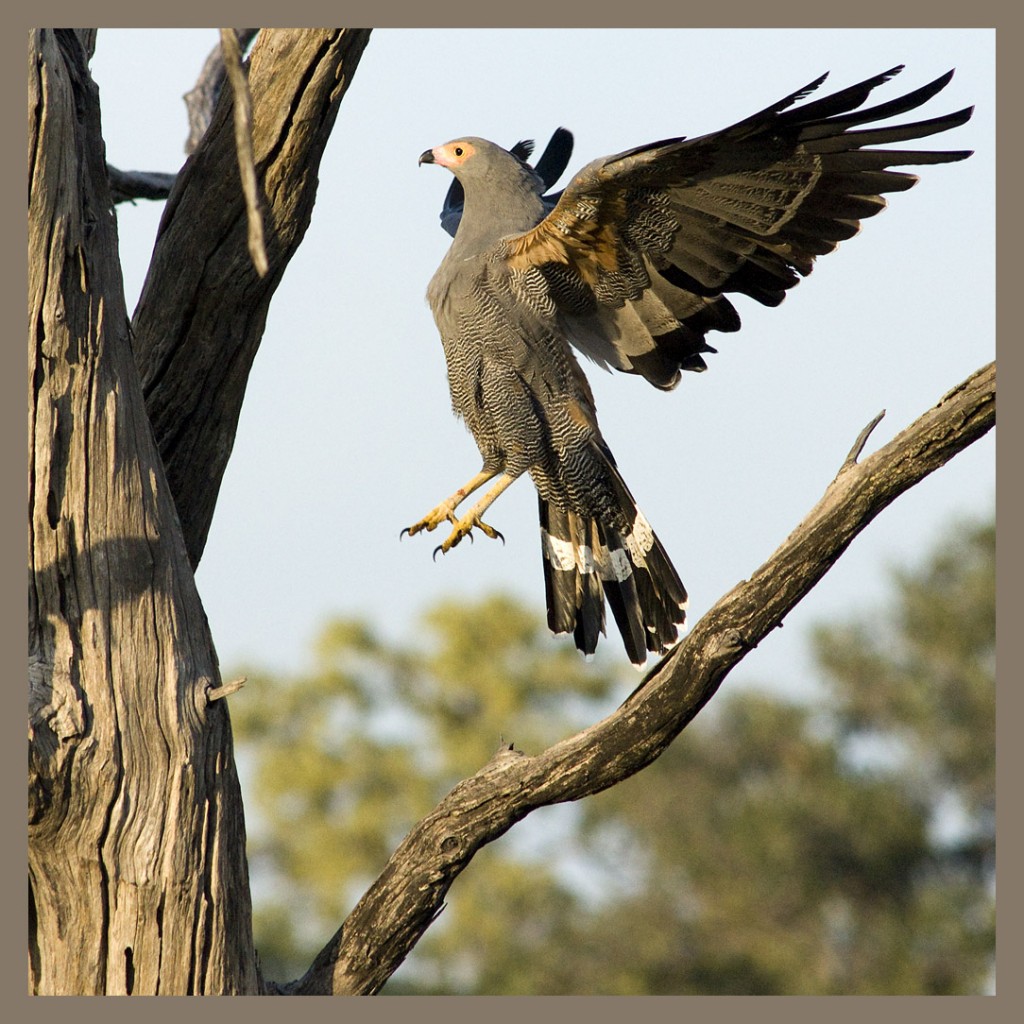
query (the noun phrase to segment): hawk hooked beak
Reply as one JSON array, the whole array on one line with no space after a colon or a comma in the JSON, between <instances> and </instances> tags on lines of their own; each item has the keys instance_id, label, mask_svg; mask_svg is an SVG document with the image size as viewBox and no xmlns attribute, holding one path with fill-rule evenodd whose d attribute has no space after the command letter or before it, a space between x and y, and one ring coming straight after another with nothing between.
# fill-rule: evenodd
<instances>
[{"instance_id":1,"label":"hawk hooked beak","mask_svg":"<svg viewBox=\"0 0 1024 1024\"><path fill-rule=\"evenodd\" d=\"M421 154L418 160L418 166L427 163L435 163L435 158L432 150L428 149Z\"/></svg>"}]
</instances>

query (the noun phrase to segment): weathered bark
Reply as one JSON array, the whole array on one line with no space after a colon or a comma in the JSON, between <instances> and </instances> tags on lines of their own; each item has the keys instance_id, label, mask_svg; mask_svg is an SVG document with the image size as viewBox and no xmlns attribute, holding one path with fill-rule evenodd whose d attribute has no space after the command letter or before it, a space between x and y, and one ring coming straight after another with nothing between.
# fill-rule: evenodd
<instances>
[{"instance_id":1,"label":"weathered bark","mask_svg":"<svg viewBox=\"0 0 1024 1024\"><path fill-rule=\"evenodd\" d=\"M197 566L204 548L223 474L231 452L248 375L263 333L268 307L288 262L304 236L316 196L319 163L341 102L368 39L369 29L272 30L263 29L250 57L254 158L261 191L269 273L259 276L247 249L248 223L235 146L230 89L222 94L209 129L179 175L165 210L148 274L133 321L134 345L148 410L182 526L191 563Z\"/></svg>"},{"instance_id":2,"label":"weathered bark","mask_svg":"<svg viewBox=\"0 0 1024 1024\"><path fill-rule=\"evenodd\" d=\"M29 37L29 566L30 768L29 782L30 990L39 994L257 992L242 810L225 701L208 702L207 691L220 684L218 665L165 476L153 439L130 346L113 211L105 170L97 91L87 71L88 38L72 30L37 31Z\"/></svg>"},{"instance_id":3,"label":"weathered bark","mask_svg":"<svg viewBox=\"0 0 1024 1024\"><path fill-rule=\"evenodd\" d=\"M726 595L696 624L684 641L652 670L631 697L610 717L532 757L505 747L480 772L459 784L403 841L383 871L302 979L282 989L297 994L369 994L379 990L439 913L450 885L478 851L538 807L583 798L618 783L654 761L714 694L730 670L774 628L828 571L853 539L890 502L992 428L995 421L995 363L972 375L888 444L859 464L856 460L868 432L864 433L817 505L761 568Z\"/></svg>"}]
</instances>

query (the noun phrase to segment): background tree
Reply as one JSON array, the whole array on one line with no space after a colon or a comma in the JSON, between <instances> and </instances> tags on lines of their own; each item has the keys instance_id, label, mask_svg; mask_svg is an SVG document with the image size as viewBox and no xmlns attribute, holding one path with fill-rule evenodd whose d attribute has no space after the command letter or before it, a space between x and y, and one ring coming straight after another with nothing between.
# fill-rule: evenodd
<instances>
[{"instance_id":1,"label":"background tree","mask_svg":"<svg viewBox=\"0 0 1024 1024\"><path fill-rule=\"evenodd\" d=\"M367 624L339 620L326 627L318 639L311 673L281 680L247 669L247 691L260 699L239 701L234 713L237 728L245 738L252 789L263 825L250 839L250 858L272 896L257 911L262 927L261 959L268 976L291 977L308 964L330 923L343 918L404 836L458 781L492 758L508 722L517 723L516 746L529 750L543 749L596 716L614 688L631 678L600 663L586 665L574 650L560 649L553 657L538 617L509 598L495 596L473 606L454 602L436 607L423 617L422 640L412 647L386 644ZM492 857L482 871L488 891L507 885L509 871L524 885L520 895L541 899L551 894L543 871L525 875L521 864ZM498 913L494 927L505 927Z\"/></svg>"},{"instance_id":2,"label":"background tree","mask_svg":"<svg viewBox=\"0 0 1024 1024\"><path fill-rule=\"evenodd\" d=\"M862 439L817 507L763 568L721 600L620 712L532 757L508 748L455 788L409 831L367 892L300 980L280 987L264 983L252 945L244 824L225 697L237 687L223 681L194 579L231 449L246 381L277 285L310 220L320 156L369 34L366 30L261 30L247 64L246 86L223 91L204 135L171 186L140 303L128 322L119 263L114 198L162 186L112 173L105 163L98 95L88 71L95 30L34 30L28 37L29 287L28 304L29 604L29 985L37 993L376 992L431 924L451 884L478 851L539 807L599 792L651 763L709 700L726 674L802 598L881 508L991 428L994 421L994 364L973 375L889 444L858 464Z\"/></svg>"},{"instance_id":3,"label":"background tree","mask_svg":"<svg viewBox=\"0 0 1024 1024\"><path fill-rule=\"evenodd\" d=\"M986 986L994 957L994 524L956 524L923 564L893 571L891 600L863 624L855 619L820 626L813 637L822 686L802 704L749 688L724 694L650 769L574 808L547 812L547 820L493 846L452 888L448 908L385 991L532 994L952 994L978 992ZM237 705L236 724L258 811L252 856L263 896L256 903L256 938L267 972L288 976L310 960L330 923L345 913L406 829L483 757L507 720L523 723L525 748L545 745L608 705L630 680L623 671L542 655L545 627L536 616L506 598L492 597L477 605L450 605L428 614L417 648L386 645L359 623L334 622L322 632L312 673L292 679L253 676L252 691Z\"/></svg>"}]
</instances>

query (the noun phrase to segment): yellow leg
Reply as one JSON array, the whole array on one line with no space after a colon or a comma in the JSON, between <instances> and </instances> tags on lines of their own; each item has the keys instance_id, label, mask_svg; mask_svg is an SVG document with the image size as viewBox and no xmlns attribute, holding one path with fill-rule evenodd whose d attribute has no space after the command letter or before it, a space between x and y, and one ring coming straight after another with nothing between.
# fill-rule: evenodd
<instances>
[{"instance_id":1,"label":"yellow leg","mask_svg":"<svg viewBox=\"0 0 1024 1024\"><path fill-rule=\"evenodd\" d=\"M454 513L455 508L467 497L496 475L496 471L480 471L469 482L432 510L421 520L401 532L400 537L407 534L412 536L424 530L430 532L443 522L448 521L456 525L458 521Z\"/></svg>"},{"instance_id":2,"label":"yellow leg","mask_svg":"<svg viewBox=\"0 0 1024 1024\"><path fill-rule=\"evenodd\" d=\"M438 552L446 553L459 543L467 535L472 539L471 531L475 527L492 539L504 539L498 531L482 521L482 515L499 496L515 481L516 477L503 473L487 493L460 519L455 519L454 514L450 520L454 525L451 534L434 552L435 557Z\"/></svg>"}]
</instances>

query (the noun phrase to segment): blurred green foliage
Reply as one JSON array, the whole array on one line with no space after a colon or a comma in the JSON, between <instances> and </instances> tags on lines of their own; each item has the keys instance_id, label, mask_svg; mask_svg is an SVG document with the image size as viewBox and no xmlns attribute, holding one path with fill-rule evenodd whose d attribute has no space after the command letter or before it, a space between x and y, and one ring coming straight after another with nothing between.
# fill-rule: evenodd
<instances>
[{"instance_id":1,"label":"blurred green foliage","mask_svg":"<svg viewBox=\"0 0 1024 1024\"><path fill-rule=\"evenodd\" d=\"M618 786L580 803L539 810L477 856L449 893L448 906L384 992L520 994L947 994L985 991L994 963L994 524L956 526L923 565L893 572L891 601L863 618L818 627L811 640L821 675L820 700L802 705L761 690L724 690L654 765ZM568 645L552 642L537 615L505 596L473 604L452 602L430 609L412 645L386 642L366 624L339 620L322 630L309 674L284 678L255 674L231 709L248 804L257 940L265 976L283 981L299 976L383 866L400 839L456 782L480 768L504 740L533 753L610 712L635 683L635 674L609 659L585 663Z\"/></svg>"}]
</instances>

